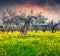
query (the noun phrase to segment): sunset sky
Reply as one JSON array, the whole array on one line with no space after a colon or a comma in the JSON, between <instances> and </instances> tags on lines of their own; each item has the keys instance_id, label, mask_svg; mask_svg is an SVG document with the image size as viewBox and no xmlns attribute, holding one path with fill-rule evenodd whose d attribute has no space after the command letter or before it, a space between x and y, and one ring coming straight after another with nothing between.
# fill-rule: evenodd
<instances>
[{"instance_id":1,"label":"sunset sky","mask_svg":"<svg viewBox=\"0 0 60 56\"><path fill-rule=\"evenodd\" d=\"M28 12L32 10L33 8L34 12L35 13L42 12L42 13L44 16L49 18L49 20L53 20L56 21L60 19L60 0L0 0L0 19L2 16L2 14L4 10L12 8L12 9L17 11L18 12L20 10Z\"/></svg>"}]
</instances>

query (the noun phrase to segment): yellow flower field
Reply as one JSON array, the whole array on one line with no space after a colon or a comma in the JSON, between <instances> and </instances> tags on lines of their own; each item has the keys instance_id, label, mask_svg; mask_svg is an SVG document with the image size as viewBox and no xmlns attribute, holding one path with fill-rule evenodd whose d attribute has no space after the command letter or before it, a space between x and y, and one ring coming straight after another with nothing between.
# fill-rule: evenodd
<instances>
[{"instance_id":1,"label":"yellow flower field","mask_svg":"<svg viewBox=\"0 0 60 56\"><path fill-rule=\"evenodd\" d=\"M21 32L17 31L13 32L13 34L10 30L10 32L0 32L0 56L60 56L60 31L54 32L56 33L51 33L51 31L45 31L47 32L39 31L38 32L32 31L28 31L27 35L21 35Z\"/></svg>"}]
</instances>

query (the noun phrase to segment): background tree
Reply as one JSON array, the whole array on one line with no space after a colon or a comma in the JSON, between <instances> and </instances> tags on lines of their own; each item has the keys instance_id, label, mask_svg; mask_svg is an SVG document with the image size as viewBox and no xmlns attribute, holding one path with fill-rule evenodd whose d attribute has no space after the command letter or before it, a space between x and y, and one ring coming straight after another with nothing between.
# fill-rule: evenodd
<instances>
[{"instance_id":1,"label":"background tree","mask_svg":"<svg viewBox=\"0 0 60 56\"><path fill-rule=\"evenodd\" d=\"M43 29L41 30L45 31L47 28L46 22L47 18L46 18L41 14L43 13L38 13L36 16L39 18L37 19L33 19L33 24L32 24L34 28L34 31L35 29L37 33L38 29L39 31L42 26Z\"/></svg>"},{"instance_id":2,"label":"background tree","mask_svg":"<svg viewBox=\"0 0 60 56\"><path fill-rule=\"evenodd\" d=\"M30 26L30 22L34 28L34 30L38 31L39 30L39 26L42 25L44 25L43 29L44 28L43 30L45 31L46 29L45 21L48 19L46 18L40 13L39 13L36 15L35 16L32 9L31 11L31 15L26 15L26 13L24 12L20 12L20 15L16 15L16 12L13 12L10 10L5 11L7 12L9 16L4 16L3 19L3 24L10 30L14 30L15 26L14 28L11 26L15 25L18 29L19 30L23 31L22 32L22 34L26 35L27 34L27 30L28 30Z\"/></svg>"}]
</instances>

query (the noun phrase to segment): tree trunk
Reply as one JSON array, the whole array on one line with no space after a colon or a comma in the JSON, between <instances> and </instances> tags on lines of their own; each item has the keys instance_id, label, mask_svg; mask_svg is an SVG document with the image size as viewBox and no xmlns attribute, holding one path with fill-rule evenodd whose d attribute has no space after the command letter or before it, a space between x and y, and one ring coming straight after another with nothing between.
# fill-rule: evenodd
<instances>
[{"instance_id":1,"label":"tree trunk","mask_svg":"<svg viewBox=\"0 0 60 56\"><path fill-rule=\"evenodd\" d=\"M23 28L22 29L22 33L23 35L27 35L27 30L29 29L29 25L31 24L27 23L29 24L24 24Z\"/></svg>"},{"instance_id":2,"label":"tree trunk","mask_svg":"<svg viewBox=\"0 0 60 56\"><path fill-rule=\"evenodd\" d=\"M55 31L54 27L53 29L52 27L52 33L56 32Z\"/></svg>"}]
</instances>

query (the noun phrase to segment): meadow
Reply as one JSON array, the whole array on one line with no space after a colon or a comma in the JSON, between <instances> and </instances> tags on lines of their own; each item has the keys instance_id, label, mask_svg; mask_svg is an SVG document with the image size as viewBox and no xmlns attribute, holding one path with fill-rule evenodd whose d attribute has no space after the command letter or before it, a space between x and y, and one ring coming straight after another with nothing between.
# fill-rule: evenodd
<instances>
[{"instance_id":1,"label":"meadow","mask_svg":"<svg viewBox=\"0 0 60 56\"><path fill-rule=\"evenodd\" d=\"M60 56L60 31L54 32L56 33L51 33L51 31L41 32L43 31L34 32L36 31L28 31L27 35L21 35L21 32L15 31L16 32L11 33L13 32L0 32L0 56Z\"/></svg>"}]
</instances>

